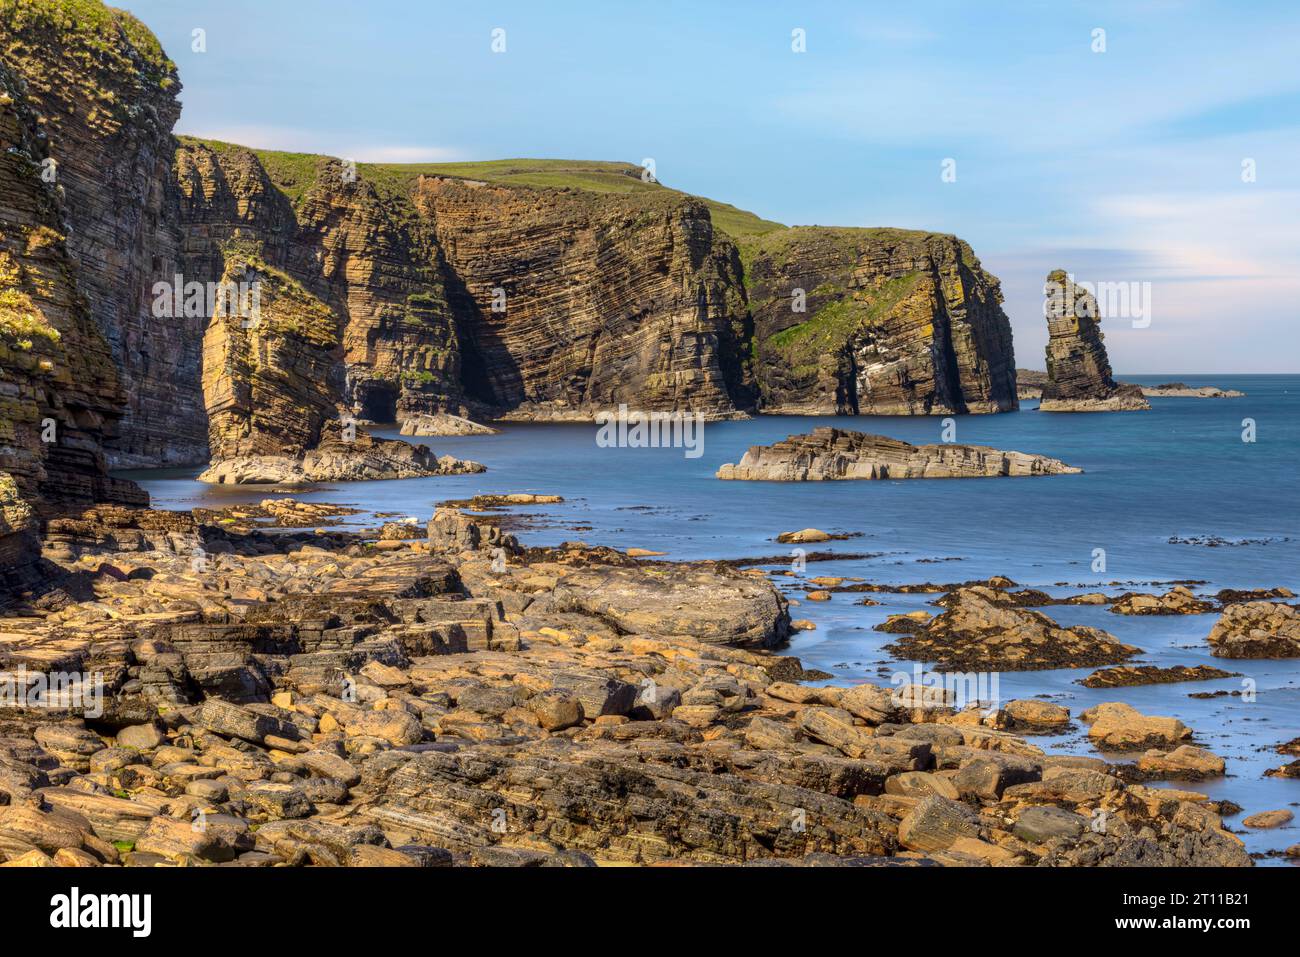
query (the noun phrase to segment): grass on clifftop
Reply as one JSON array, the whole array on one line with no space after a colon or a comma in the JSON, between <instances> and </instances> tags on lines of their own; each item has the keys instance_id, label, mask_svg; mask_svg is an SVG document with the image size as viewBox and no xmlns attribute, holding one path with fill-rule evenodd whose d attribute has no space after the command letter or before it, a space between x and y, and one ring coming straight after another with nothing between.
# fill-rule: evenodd
<instances>
[{"instance_id":1,"label":"grass on clifftop","mask_svg":"<svg viewBox=\"0 0 1300 957\"><path fill-rule=\"evenodd\" d=\"M567 188L597 193L632 193L665 190L677 192L656 182L644 182L642 167L620 162L540 159L509 159L491 161L417 164L358 164L361 175L406 193L419 175L444 176L499 184L547 189ZM708 207L714 226L733 237L762 234L784 228L783 224L763 219L752 213L705 197L696 197Z\"/></svg>"},{"instance_id":2,"label":"grass on clifftop","mask_svg":"<svg viewBox=\"0 0 1300 957\"><path fill-rule=\"evenodd\" d=\"M188 145L204 146L219 154L241 151L253 154L262 166L272 182L292 203L296 203L317 182L321 165L332 158L318 154L300 153L256 149L222 141L180 134L177 139Z\"/></svg>"},{"instance_id":3,"label":"grass on clifftop","mask_svg":"<svg viewBox=\"0 0 1300 957\"><path fill-rule=\"evenodd\" d=\"M642 168L626 162L515 159L477 162L395 164L357 163L358 178L373 184L382 196L408 196L420 175L439 176L538 189L571 189L600 194L629 194L671 190L658 183L642 181ZM332 158L323 155L254 149L220 141L181 135L182 142L207 146L217 152L246 149L257 157L273 183L295 204L317 181L322 163ZM750 212L703 197L696 197L709 208L713 226L734 238L758 236L786 228L782 224L763 219Z\"/></svg>"},{"instance_id":4,"label":"grass on clifftop","mask_svg":"<svg viewBox=\"0 0 1300 957\"><path fill-rule=\"evenodd\" d=\"M107 6L98 0L0 0L0 21L12 32L21 33L31 28L50 29L64 35L74 34L90 48L108 56L121 55L124 45L134 49L155 81L165 88L172 85L175 65L166 55L159 41L145 25L128 12Z\"/></svg>"},{"instance_id":5,"label":"grass on clifftop","mask_svg":"<svg viewBox=\"0 0 1300 957\"><path fill-rule=\"evenodd\" d=\"M957 241L955 236L922 230L913 230L891 227L844 227L796 226L742 238L739 243L746 267L761 255L769 258L778 271L792 260L798 260L806 255L808 245L823 246L830 244L843 249L848 257L855 257L867 248L885 244L922 246L935 239Z\"/></svg>"}]
</instances>

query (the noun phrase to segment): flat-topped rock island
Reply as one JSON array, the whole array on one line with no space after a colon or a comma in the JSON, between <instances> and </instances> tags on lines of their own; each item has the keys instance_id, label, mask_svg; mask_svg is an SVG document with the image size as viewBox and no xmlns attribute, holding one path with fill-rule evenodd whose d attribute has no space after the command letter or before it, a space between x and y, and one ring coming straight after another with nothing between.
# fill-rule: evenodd
<instances>
[{"instance_id":1,"label":"flat-topped rock island","mask_svg":"<svg viewBox=\"0 0 1300 957\"><path fill-rule=\"evenodd\" d=\"M973 445L947 444L914 445L891 437L821 426L806 434L791 436L770 446L751 446L738 464L726 463L715 473L717 478L727 480L773 481L875 480L914 478L960 478L1078 474L1083 470L1046 456Z\"/></svg>"}]
</instances>

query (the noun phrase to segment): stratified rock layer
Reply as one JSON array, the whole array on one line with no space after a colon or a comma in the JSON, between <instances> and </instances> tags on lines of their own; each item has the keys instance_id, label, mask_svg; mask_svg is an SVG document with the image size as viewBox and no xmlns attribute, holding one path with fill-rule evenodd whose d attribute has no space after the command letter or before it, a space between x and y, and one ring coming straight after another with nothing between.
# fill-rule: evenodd
<instances>
[{"instance_id":1,"label":"stratified rock layer","mask_svg":"<svg viewBox=\"0 0 1300 957\"><path fill-rule=\"evenodd\" d=\"M347 533L239 531L180 513L101 507L52 523L47 546L61 565L54 598L1 621L0 669L83 670L104 677L97 717L72 693L51 708L9 709L0 748L0 859L3 866L517 866L663 863L946 866L1249 865L1249 857L1204 795L1144 787L1098 758L1050 755L1015 731L1069 721L1064 708L1036 701L958 711L925 687L822 687L800 684L800 662L751 646L781 629L785 604L769 582L703 565L682 566L672 580L616 551L578 546L524 549L468 516L440 509L428 540L368 544ZM1187 731L1173 719L1150 718L1112 704L1090 713L1099 746L1164 746ZM1183 775L1207 760L1177 750L1158 764Z\"/></svg>"},{"instance_id":2,"label":"stratified rock layer","mask_svg":"<svg viewBox=\"0 0 1300 957\"><path fill-rule=\"evenodd\" d=\"M0 62L0 601L32 581L39 550L34 537L39 517L63 506L101 501L147 504L147 495L132 483L108 477L103 447L114 435L123 412L121 384L107 344L77 286L78 268L69 247L64 221L67 212L39 119L25 98L23 84L4 62Z\"/></svg>"},{"instance_id":3,"label":"stratified rock layer","mask_svg":"<svg viewBox=\"0 0 1300 957\"><path fill-rule=\"evenodd\" d=\"M398 440L377 438L359 429L351 436L335 423L329 423L315 447L296 455L239 455L217 461L197 477L201 481L219 484L266 484L299 485L321 482L387 480L484 472L484 465L446 455L439 457L428 446L414 445Z\"/></svg>"},{"instance_id":4,"label":"stratified rock layer","mask_svg":"<svg viewBox=\"0 0 1300 957\"><path fill-rule=\"evenodd\" d=\"M450 413L435 413L411 416L403 421L400 430L401 435L426 436L481 435L497 434L499 430Z\"/></svg>"},{"instance_id":5,"label":"stratified rock layer","mask_svg":"<svg viewBox=\"0 0 1300 957\"><path fill-rule=\"evenodd\" d=\"M1139 386L1117 384L1113 378L1099 323L1101 318L1096 300L1091 293L1074 283L1064 270L1056 270L1047 277L1046 311L1050 338L1046 349L1047 379L1042 382L1040 410L1049 412L1122 411L1150 409Z\"/></svg>"},{"instance_id":6,"label":"stratified rock layer","mask_svg":"<svg viewBox=\"0 0 1300 957\"><path fill-rule=\"evenodd\" d=\"M840 229L802 227L769 233L743 246L747 289L754 320L755 373L764 412L776 414L936 414L996 412L1018 408L1010 323L1001 308L1002 296L998 280L985 272L967 244L953 236L892 229Z\"/></svg>"},{"instance_id":7,"label":"stratified rock layer","mask_svg":"<svg viewBox=\"0 0 1300 957\"><path fill-rule=\"evenodd\" d=\"M644 410L688 410L724 416L751 405L741 355L746 335L746 313L738 257L730 241L714 230L707 207L698 200L667 191L614 194L512 188L427 175L418 180L411 195L420 214L432 222L458 292L451 298L463 340L466 391L502 415L518 418L590 419L595 410L627 405Z\"/></svg>"},{"instance_id":8,"label":"stratified rock layer","mask_svg":"<svg viewBox=\"0 0 1300 957\"><path fill-rule=\"evenodd\" d=\"M770 446L752 446L737 464L726 463L716 472L719 479L768 481L877 480L915 478L957 478L1077 474L1083 471L1046 456L967 445L937 444L918 446L883 436L822 427L807 434L792 436Z\"/></svg>"},{"instance_id":9,"label":"stratified rock layer","mask_svg":"<svg viewBox=\"0 0 1300 957\"><path fill-rule=\"evenodd\" d=\"M68 255L77 265L77 286L108 344L121 381L124 406L120 435L106 446L114 467L198 463L206 456L206 425L197 385L202 322L162 321L152 314L152 286L180 272L181 237L171 210L172 128L180 114L176 70L151 33L130 14L92 3L71 4L65 0L7 0L0 22L0 56L24 84L21 96L39 116L48 154L56 163L55 187L62 193Z\"/></svg>"}]
</instances>

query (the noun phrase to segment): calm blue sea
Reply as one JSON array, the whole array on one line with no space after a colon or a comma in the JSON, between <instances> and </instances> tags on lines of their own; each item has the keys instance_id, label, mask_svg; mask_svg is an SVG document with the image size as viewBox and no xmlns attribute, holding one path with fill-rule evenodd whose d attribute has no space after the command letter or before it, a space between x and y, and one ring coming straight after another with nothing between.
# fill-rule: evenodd
<instances>
[{"instance_id":1,"label":"calm blue sea","mask_svg":"<svg viewBox=\"0 0 1300 957\"><path fill-rule=\"evenodd\" d=\"M681 449L622 449L597 447L595 424L505 424L501 435L424 439L439 452L483 462L488 473L432 479L340 484L296 494L303 500L348 503L368 510L428 517L437 502L489 492L537 492L564 495L564 505L521 509L537 519L520 537L532 545L570 540L664 551L669 560L789 554L773 541L778 533L810 526L858 536L814 548L876 557L809 564L807 575L855 576L876 582L954 582L1000 575L1062 595L1084 590L1166 590L1160 583L1188 579L1206 582L1196 590L1286 586L1300 594L1300 505L1295 497L1300 460L1300 376L1123 376L1146 385L1174 381L1239 389L1248 396L1234 399L1155 399L1146 413L1044 414L1030 401L1016 414L956 417L956 441L1051 455L1083 469L1085 474L1032 479L805 483L720 482L712 476L720 464L737 461L746 449L824 424L881 433L919 444L941 440L941 417L770 417L705 425L703 456L690 460ZM1227 662L1210 657L1205 640L1216 616L1125 617L1092 607L1054 606L1043 610L1063 624L1093 624L1144 650L1142 661L1161 665L1212 663L1255 680L1256 698L1189 699L1188 692L1242 689L1241 679L1094 692L1075 683L1086 669L1000 675L1000 699L1043 695L1078 712L1102 700L1123 700L1145 712L1179 717L1196 732L1198 742L1228 759L1228 778L1186 787L1242 804L1246 814L1300 804L1300 781L1264 778L1263 771L1284 762L1270 748L1300 735L1300 660ZM791 612L818 625L794 639L790 652L836 676L834 682L883 681L913 665L892 660L881 648L890 638L871 629L891 613L925 608L934 595L881 595L880 607L858 607L852 594L801 604ZM178 508L261 500L266 492L214 488L194 482L196 470L125 473L147 487L157 507ZM1252 851L1276 850L1300 842L1300 826L1241 834ZM1038 740L1048 750L1093 754L1081 725L1074 733ZM1240 545L1171 544L1170 539L1207 536ZM804 594L795 579L776 579L796 601ZM1091 570L1098 549L1104 550L1105 571ZM1255 442L1242 441L1247 419L1253 420Z\"/></svg>"}]
</instances>

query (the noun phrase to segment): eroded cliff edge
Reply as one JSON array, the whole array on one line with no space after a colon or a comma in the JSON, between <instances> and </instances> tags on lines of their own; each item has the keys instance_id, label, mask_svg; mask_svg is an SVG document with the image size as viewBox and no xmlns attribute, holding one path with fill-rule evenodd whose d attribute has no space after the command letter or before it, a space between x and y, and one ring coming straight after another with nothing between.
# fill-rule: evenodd
<instances>
[{"instance_id":1,"label":"eroded cliff edge","mask_svg":"<svg viewBox=\"0 0 1300 957\"><path fill-rule=\"evenodd\" d=\"M983 270L969 245L954 236L905 230L799 227L766 234L745 245L746 279L755 328L754 353L764 412L794 414L933 414L999 412L1017 408L1012 335L998 280Z\"/></svg>"}]
</instances>

